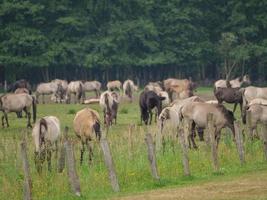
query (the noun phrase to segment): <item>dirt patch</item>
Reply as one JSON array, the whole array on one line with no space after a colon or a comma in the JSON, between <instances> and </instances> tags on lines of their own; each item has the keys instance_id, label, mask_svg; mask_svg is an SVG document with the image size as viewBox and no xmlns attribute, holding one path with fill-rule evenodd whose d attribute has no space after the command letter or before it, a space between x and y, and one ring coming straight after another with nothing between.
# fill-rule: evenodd
<instances>
[{"instance_id":1,"label":"dirt patch","mask_svg":"<svg viewBox=\"0 0 267 200\"><path fill-rule=\"evenodd\" d=\"M146 192L142 194L138 195L119 198L121 200L132 200L149 199L158 200L165 199L171 200L175 199L184 200L233 200L241 199L243 200L262 199L267 199L267 172L258 173L239 177L234 180L228 181L214 181L198 185L189 186L175 189L163 189Z\"/></svg>"}]
</instances>

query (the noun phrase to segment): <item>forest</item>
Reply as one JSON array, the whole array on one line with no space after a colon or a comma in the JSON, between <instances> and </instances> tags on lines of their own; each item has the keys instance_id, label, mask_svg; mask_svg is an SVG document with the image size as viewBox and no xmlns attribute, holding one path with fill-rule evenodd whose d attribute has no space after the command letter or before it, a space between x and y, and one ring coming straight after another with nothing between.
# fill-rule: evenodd
<instances>
[{"instance_id":1,"label":"forest","mask_svg":"<svg viewBox=\"0 0 267 200\"><path fill-rule=\"evenodd\" d=\"M234 0L107 0L60 0L56 1L46 0L1 0L0 7L0 82L11 82L24 77L33 83L59 78L70 80L83 79L105 81L115 79L124 80L131 77L141 85L150 80L161 80L168 77L185 78L191 77L195 80L203 83L220 78L232 78L245 74L249 74L254 82L262 83L267 80L267 1L257 0L238 1Z\"/></svg>"}]
</instances>

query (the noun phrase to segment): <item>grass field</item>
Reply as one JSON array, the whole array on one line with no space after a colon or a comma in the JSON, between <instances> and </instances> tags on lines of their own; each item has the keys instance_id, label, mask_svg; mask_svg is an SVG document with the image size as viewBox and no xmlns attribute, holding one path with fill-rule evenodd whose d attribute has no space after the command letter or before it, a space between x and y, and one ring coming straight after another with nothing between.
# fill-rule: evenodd
<instances>
[{"instance_id":1,"label":"grass field","mask_svg":"<svg viewBox=\"0 0 267 200\"><path fill-rule=\"evenodd\" d=\"M199 150L190 150L190 168L192 176L188 177L183 176L183 172L180 146L178 141L171 138L167 139L166 148L166 152L159 152L157 156L158 168L161 179L160 181L154 181L151 177L144 138L146 128L140 125L139 107L137 102L138 96L136 94L134 103L123 101L120 105L118 115L118 124L111 127L107 137L109 141L119 181L121 192L117 193L113 192L110 185L107 171L105 167L99 146L95 142L94 147L94 152L93 165L88 166L88 154L86 154L84 165L80 166L78 161L80 145L72 130L72 121L77 111L88 105L60 104L52 104L38 105L38 118L48 115L55 115L60 119L62 130L66 126L70 127L70 135L74 144L77 170L81 184L82 195L81 199L102 199L133 194L154 189L185 186L195 184L201 184L208 181L214 181L224 179L234 179L239 176L256 171L267 172L267 163L264 159L262 143L260 140L252 142L245 141L245 156L246 162L242 167L240 164L237 151L235 145L232 140L229 130L225 129L219 147L219 153L220 173L214 173L212 167L210 150L205 143L197 142L199 146ZM9 114L10 128L0 129L0 199L21 199L23 194L23 175L20 156L20 142L26 129L26 119L17 119L14 113ZM58 174L55 169L57 164L55 159L52 160L53 170L50 174L47 170L45 166L41 175L36 172L33 159L33 145L30 130L28 130L28 154L30 161L31 172L33 183L33 198L38 200L47 199L51 200L58 199L78 199L70 191L66 170L62 174ZM133 135L133 146L132 151L129 150L128 139L128 128L130 124L135 124ZM197 93L204 97L208 98L212 97L212 88L200 88ZM154 135L158 130L155 123L146 130ZM102 112L97 104L90 107L99 111L102 119ZM239 120L240 114L239 108L235 115ZM231 105L226 106L232 109Z\"/></svg>"}]
</instances>

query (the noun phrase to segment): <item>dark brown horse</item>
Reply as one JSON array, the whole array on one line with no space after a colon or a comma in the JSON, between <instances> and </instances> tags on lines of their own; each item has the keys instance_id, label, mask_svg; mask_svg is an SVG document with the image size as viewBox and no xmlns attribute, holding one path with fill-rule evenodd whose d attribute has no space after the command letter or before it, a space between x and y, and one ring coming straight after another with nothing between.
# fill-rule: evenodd
<instances>
[{"instance_id":1,"label":"dark brown horse","mask_svg":"<svg viewBox=\"0 0 267 200\"><path fill-rule=\"evenodd\" d=\"M216 98L217 99L219 104L222 104L223 102L224 101L228 103L233 104L234 102L234 107L233 112L235 112L237 104L241 105L240 106L240 110L242 113L242 103L243 105L242 90L241 92L240 88L214 88L214 94Z\"/></svg>"},{"instance_id":2,"label":"dark brown horse","mask_svg":"<svg viewBox=\"0 0 267 200\"><path fill-rule=\"evenodd\" d=\"M15 92L16 89L21 88L26 88L29 92L30 95L32 93L31 88L31 86L28 81L24 79L19 79L21 80L18 80L9 86L8 90L6 91L9 92Z\"/></svg>"},{"instance_id":3,"label":"dark brown horse","mask_svg":"<svg viewBox=\"0 0 267 200\"><path fill-rule=\"evenodd\" d=\"M147 126L148 123L151 124L152 118L152 110L155 106L157 109L158 116L160 112L161 114L162 106L162 102L165 98L166 97L161 97L157 95L154 91L148 91L144 90L140 95L139 99L139 103L141 114L141 124L143 120Z\"/></svg>"}]
</instances>

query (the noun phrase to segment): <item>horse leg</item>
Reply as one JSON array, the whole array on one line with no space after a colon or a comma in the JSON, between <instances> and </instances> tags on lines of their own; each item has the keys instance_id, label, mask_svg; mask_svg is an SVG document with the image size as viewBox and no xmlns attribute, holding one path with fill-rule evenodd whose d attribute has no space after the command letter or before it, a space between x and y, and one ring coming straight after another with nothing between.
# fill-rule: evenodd
<instances>
[{"instance_id":1,"label":"horse leg","mask_svg":"<svg viewBox=\"0 0 267 200\"><path fill-rule=\"evenodd\" d=\"M196 134L195 131L195 126L196 126L194 122L193 122L191 126L191 134L189 135L190 139L189 142L191 139L192 144L194 149L197 149L198 148L196 144L194 139Z\"/></svg>"},{"instance_id":2,"label":"horse leg","mask_svg":"<svg viewBox=\"0 0 267 200\"><path fill-rule=\"evenodd\" d=\"M2 127L4 127L4 120L5 118L3 114L2 119Z\"/></svg>"},{"instance_id":3,"label":"horse leg","mask_svg":"<svg viewBox=\"0 0 267 200\"><path fill-rule=\"evenodd\" d=\"M92 165L93 150L93 149L92 145L94 144L90 143L92 142L87 140L86 142L88 150L89 156L89 166Z\"/></svg>"},{"instance_id":4,"label":"horse leg","mask_svg":"<svg viewBox=\"0 0 267 200\"><path fill-rule=\"evenodd\" d=\"M152 121L153 114L151 109L150 111L149 109L149 125L151 125Z\"/></svg>"},{"instance_id":5,"label":"horse leg","mask_svg":"<svg viewBox=\"0 0 267 200\"><path fill-rule=\"evenodd\" d=\"M84 143L82 140L82 144L80 158L80 165L82 165L83 159L83 155L85 150Z\"/></svg>"},{"instance_id":6,"label":"horse leg","mask_svg":"<svg viewBox=\"0 0 267 200\"><path fill-rule=\"evenodd\" d=\"M42 103L45 104L44 98L44 94L42 94Z\"/></svg>"},{"instance_id":7,"label":"horse leg","mask_svg":"<svg viewBox=\"0 0 267 200\"><path fill-rule=\"evenodd\" d=\"M9 124L7 114L8 113L4 112L4 116L6 123L7 127L9 127Z\"/></svg>"},{"instance_id":8,"label":"horse leg","mask_svg":"<svg viewBox=\"0 0 267 200\"><path fill-rule=\"evenodd\" d=\"M25 111L28 119L27 126L27 128L32 128L30 121L31 119L31 113L27 110L26 106L23 110Z\"/></svg>"},{"instance_id":9,"label":"horse leg","mask_svg":"<svg viewBox=\"0 0 267 200\"><path fill-rule=\"evenodd\" d=\"M202 128L198 128L197 131L198 129L198 134L200 141L204 141L204 133Z\"/></svg>"},{"instance_id":10,"label":"horse leg","mask_svg":"<svg viewBox=\"0 0 267 200\"><path fill-rule=\"evenodd\" d=\"M215 134L216 148L218 151L219 140L220 142L221 131L217 131L216 129Z\"/></svg>"},{"instance_id":11,"label":"horse leg","mask_svg":"<svg viewBox=\"0 0 267 200\"><path fill-rule=\"evenodd\" d=\"M235 112L237 105L237 103L235 103L234 105L233 114Z\"/></svg>"}]
</instances>

